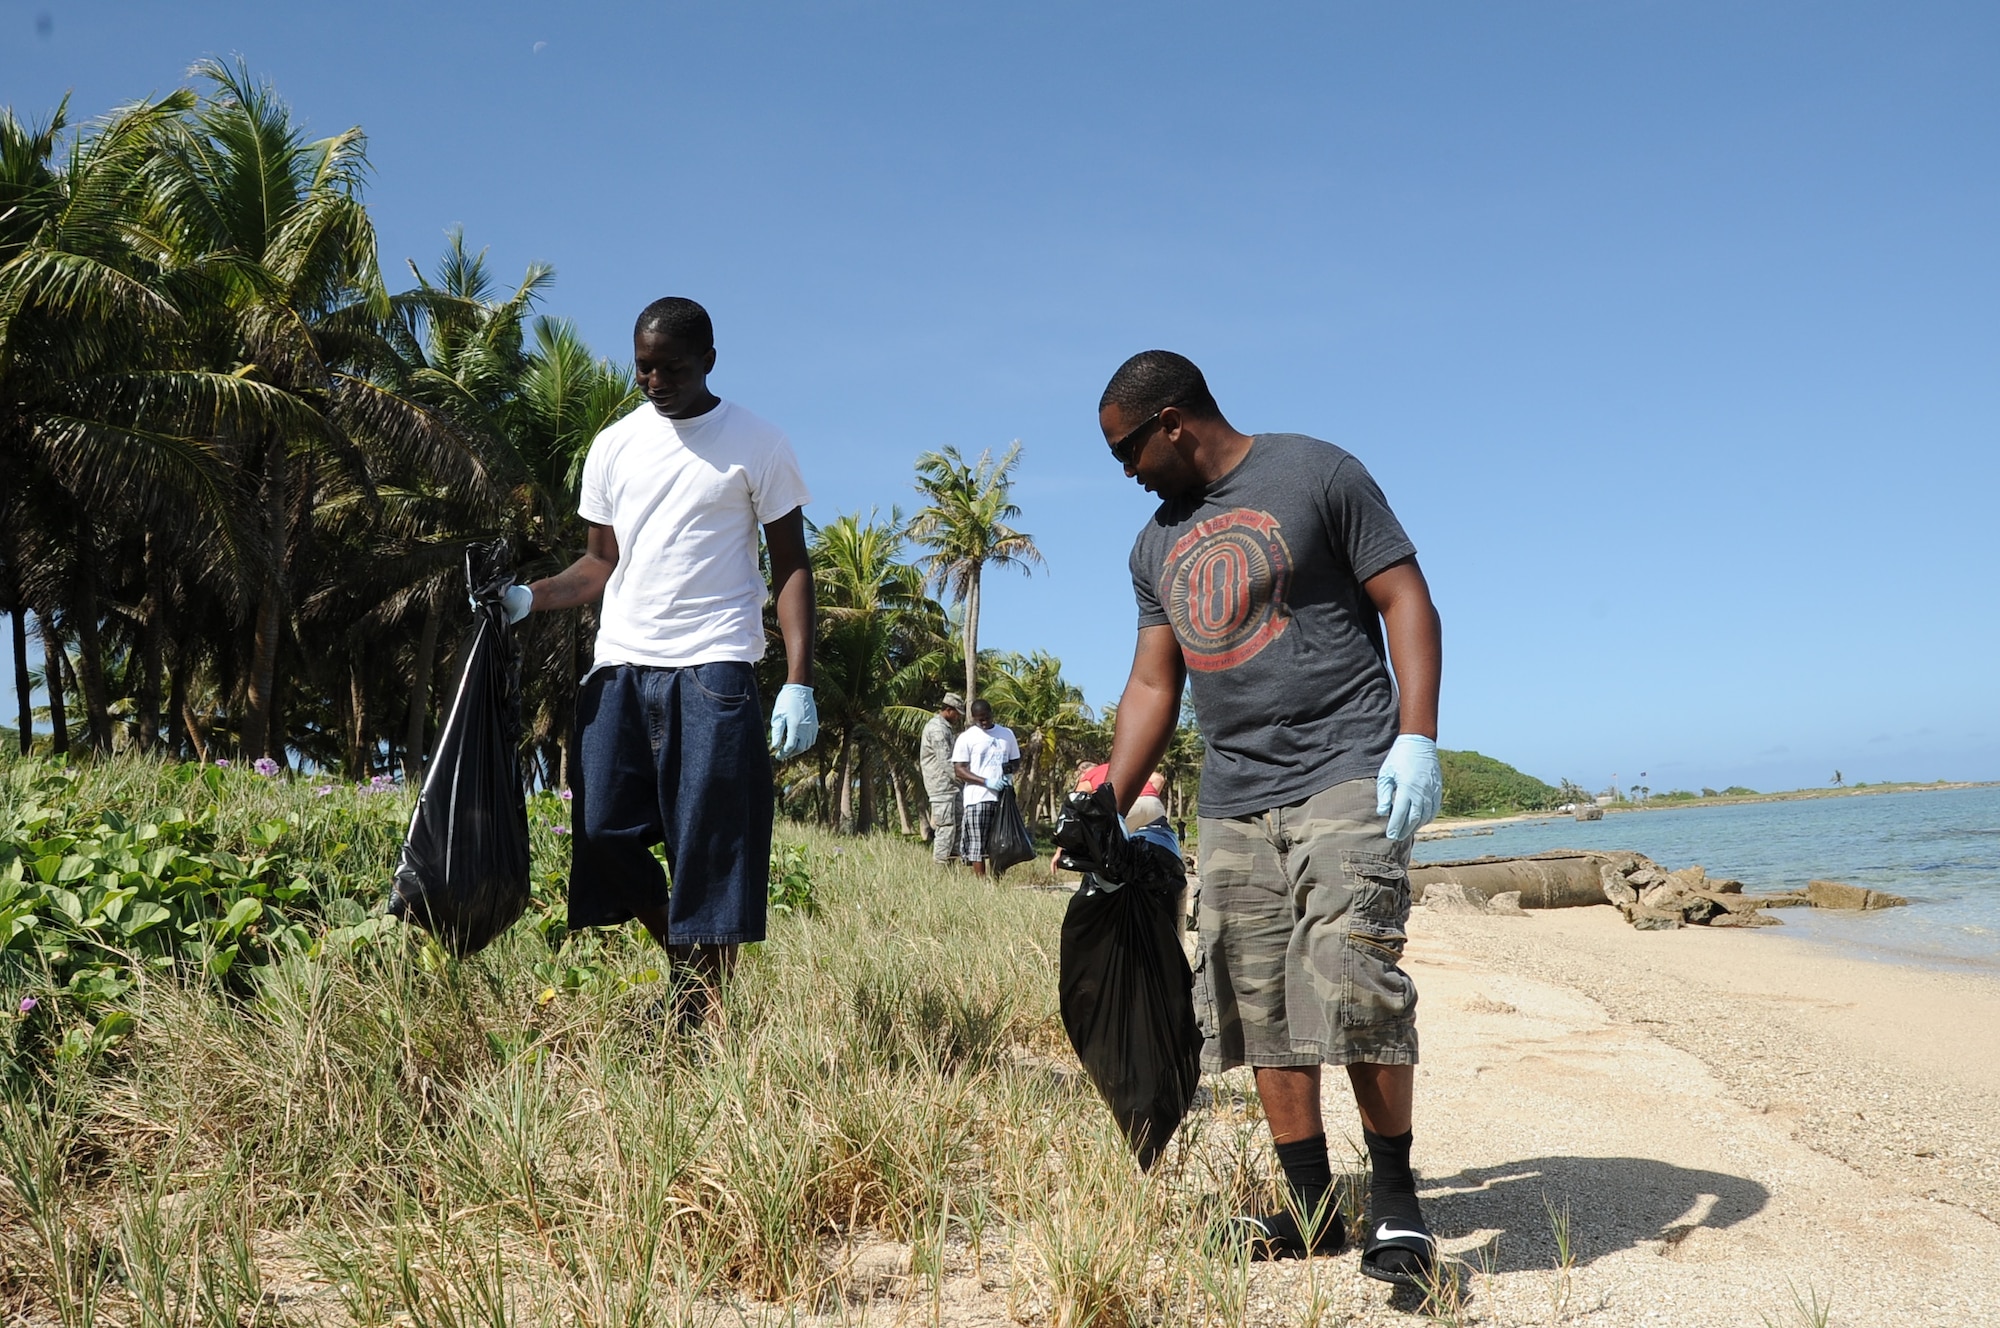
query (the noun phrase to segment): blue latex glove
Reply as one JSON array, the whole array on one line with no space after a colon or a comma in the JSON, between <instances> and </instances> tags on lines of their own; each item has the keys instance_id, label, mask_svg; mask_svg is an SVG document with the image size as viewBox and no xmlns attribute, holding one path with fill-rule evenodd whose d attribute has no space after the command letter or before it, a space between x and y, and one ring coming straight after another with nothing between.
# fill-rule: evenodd
<instances>
[{"instance_id":1,"label":"blue latex glove","mask_svg":"<svg viewBox=\"0 0 2000 1328\"><path fill-rule=\"evenodd\" d=\"M1003 791L1011 786L1011 778L1003 773L1002 775L985 780L985 787L996 793Z\"/></svg>"},{"instance_id":2,"label":"blue latex glove","mask_svg":"<svg viewBox=\"0 0 2000 1328\"><path fill-rule=\"evenodd\" d=\"M788 760L808 750L816 740L819 723L813 689L807 685L788 683L780 689L774 708L770 737L771 749L778 760Z\"/></svg>"},{"instance_id":3,"label":"blue latex glove","mask_svg":"<svg viewBox=\"0 0 2000 1328\"><path fill-rule=\"evenodd\" d=\"M1377 780L1377 815L1389 816L1387 838L1398 842L1411 838L1424 825L1436 816L1442 800L1442 773L1435 740L1420 735L1404 734L1396 739L1381 768Z\"/></svg>"},{"instance_id":4,"label":"blue latex glove","mask_svg":"<svg viewBox=\"0 0 2000 1328\"><path fill-rule=\"evenodd\" d=\"M503 593L500 601L510 624L518 623L532 611L533 595L531 589L523 584L515 584Z\"/></svg>"},{"instance_id":5,"label":"blue latex glove","mask_svg":"<svg viewBox=\"0 0 2000 1328\"><path fill-rule=\"evenodd\" d=\"M529 586L515 583L502 593L498 601L509 624L516 624L528 615L532 608L533 596ZM479 600L468 595L468 603L476 610L479 606Z\"/></svg>"}]
</instances>

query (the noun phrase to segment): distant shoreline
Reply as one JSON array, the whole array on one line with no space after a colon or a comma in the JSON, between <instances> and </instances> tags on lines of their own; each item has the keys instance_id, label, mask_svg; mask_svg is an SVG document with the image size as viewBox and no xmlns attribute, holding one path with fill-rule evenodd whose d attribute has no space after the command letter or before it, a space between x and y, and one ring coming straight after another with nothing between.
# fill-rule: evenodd
<instances>
[{"instance_id":1,"label":"distant shoreline","mask_svg":"<svg viewBox=\"0 0 2000 1328\"><path fill-rule=\"evenodd\" d=\"M1602 809L1609 815L1636 812L1658 812L1693 808L1874 795L1887 793L1948 791L2000 785L2000 781L1965 781L1957 782L1868 784L1864 786L1797 790L1779 792L1605 804ZM1494 815L1435 819L1420 835L1419 839L1445 839L1467 829L1492 827L1504 824L1572 819L1570 812L1534 811Z\"/></svg>"}]
</instances>

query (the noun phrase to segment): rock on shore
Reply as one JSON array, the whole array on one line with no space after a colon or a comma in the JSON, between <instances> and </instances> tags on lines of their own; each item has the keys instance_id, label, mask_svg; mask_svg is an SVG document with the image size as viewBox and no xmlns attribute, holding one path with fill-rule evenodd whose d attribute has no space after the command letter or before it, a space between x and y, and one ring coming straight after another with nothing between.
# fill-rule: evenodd
<instances>
[{"instance_id":1,"label":"rock on shore","mask_svg":"<svg viewBox=\"0 0 2000 1328\"><path fill-rule=\"evenodd\" d=\"M1687 926L1756 927L1779 925L1765 910L1801 906L1867 911L1904 905L1909 901L1892 893L1816 879L1804 890L1751 895L1737 879L1710 877L1700 864L1671 870L1636 852L1560 851L1517 857L1492 857L1415 866L1409 872L1413 899L1440 912L1518 912L1523 908L1560 908L1609 902L1638 930L1670 930Z\"/></svg>"}]
</instances>

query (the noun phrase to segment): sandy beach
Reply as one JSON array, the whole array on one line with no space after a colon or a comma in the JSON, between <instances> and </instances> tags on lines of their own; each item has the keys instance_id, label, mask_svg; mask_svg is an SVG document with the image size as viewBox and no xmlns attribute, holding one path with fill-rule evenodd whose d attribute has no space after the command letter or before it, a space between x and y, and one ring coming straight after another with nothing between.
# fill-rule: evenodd
<instances>
[{"instance_id":1,"label":"sandy beach","mask_svg":"<svg viewBox=\"0 0 2000 1328\"><path fill-rule=\"evenodd\" d=\"M1467 1268L1465 1321L1512 1324L1803 1324L1792 1294L1833 1304L1831 1324L1960 1325L2000 1321L2000 1293L1989 1272L2000 1254L2000 1152L1992 1122L2000 1117L2000 983L1982 975L1903 968L1846 957L1766 932L1634 932L1608 906L1507 917L1415 913L1409 959L1423 998L1417 1153L1432 1221ZM1569 1210L1574 1263L1565 1294L1546 1202ZM1258 1296L1273 1314L1300 1293L1298 1269L1268 1270ZM1359 1322L1394 1322L1407 1307L1353 1278L1342 1290L1376 1301ZM1329 1122L1351 1120L1344 1087L1327 1099Z\"/></svg>"},{"instance_id":2,"label":"sandy beach","mask_svg":"<svg viewBox=\"0 0 2000 1328\"><path fill-rule=\"evenodd\" d=\"M1429 1216L1460 1271L1460 1303L1440 1306L1361 1277L1355 1256L1252 1266L1241 1321L1263 1328L1407 1324L1590 1325L1594 1328L1903 1328L1961 1328L2000 1322L2000 1291L1990 1271L2000 1259L2000 1180L2000 982L1985 975L1906 968L1852 958L1765 931L1635 932L1608 906L1504 916L1414 912L1407 963L1422 991L1416 1159ZM900 1322L926 1312L955 1328L1008 1328L1001 1279L961 1274L944 1283L941 1306L892 1298L866 1317ZM1329 1075L1325 1109L1336 1156L1359 1140L1344 1081ZM1550 1212L1568 1213L1570 1266L1563 1268ZM1241 1100L1250 1083L1240 1070L1208 1102Z\"/></svg>"}]
</instances>

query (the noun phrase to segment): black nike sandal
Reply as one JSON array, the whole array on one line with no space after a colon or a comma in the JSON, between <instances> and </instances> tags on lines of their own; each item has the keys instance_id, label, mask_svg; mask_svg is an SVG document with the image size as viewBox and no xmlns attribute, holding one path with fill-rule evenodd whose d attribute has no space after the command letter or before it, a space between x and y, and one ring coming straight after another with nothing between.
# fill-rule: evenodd
<instances>
[{"instance_id":1,"label":"black nike sandal","mask_svg":"<svg viewBox=\"0 0 2000 1328\"><path fill-rule=\"evenodd\" d=\"M1361 1254L1361 1271L1370 1278L1397 1286L1428 1291L1434 1282L1438 1250L1437 1240L1420 1217L1376 1220Z\"/></svg>"},{"instance_id":2,"label":"black nike sandal","mask_svg":"<svg viewBox=\"0 0 2000 1328\"><path fill-rule=\"evenodd\" d=\"M1220 1220L1211 1230L1211 1244L1224 1249L1247 1249L1252 1261L1261 1261L1336 1255L1344 1252L1347 1242L1346 1224L1336 1208L1325 1215L1309 1241L1293 1213L1287 1211L1258 1215L1239 1214Z\"/></svg>"}]
</instances>

